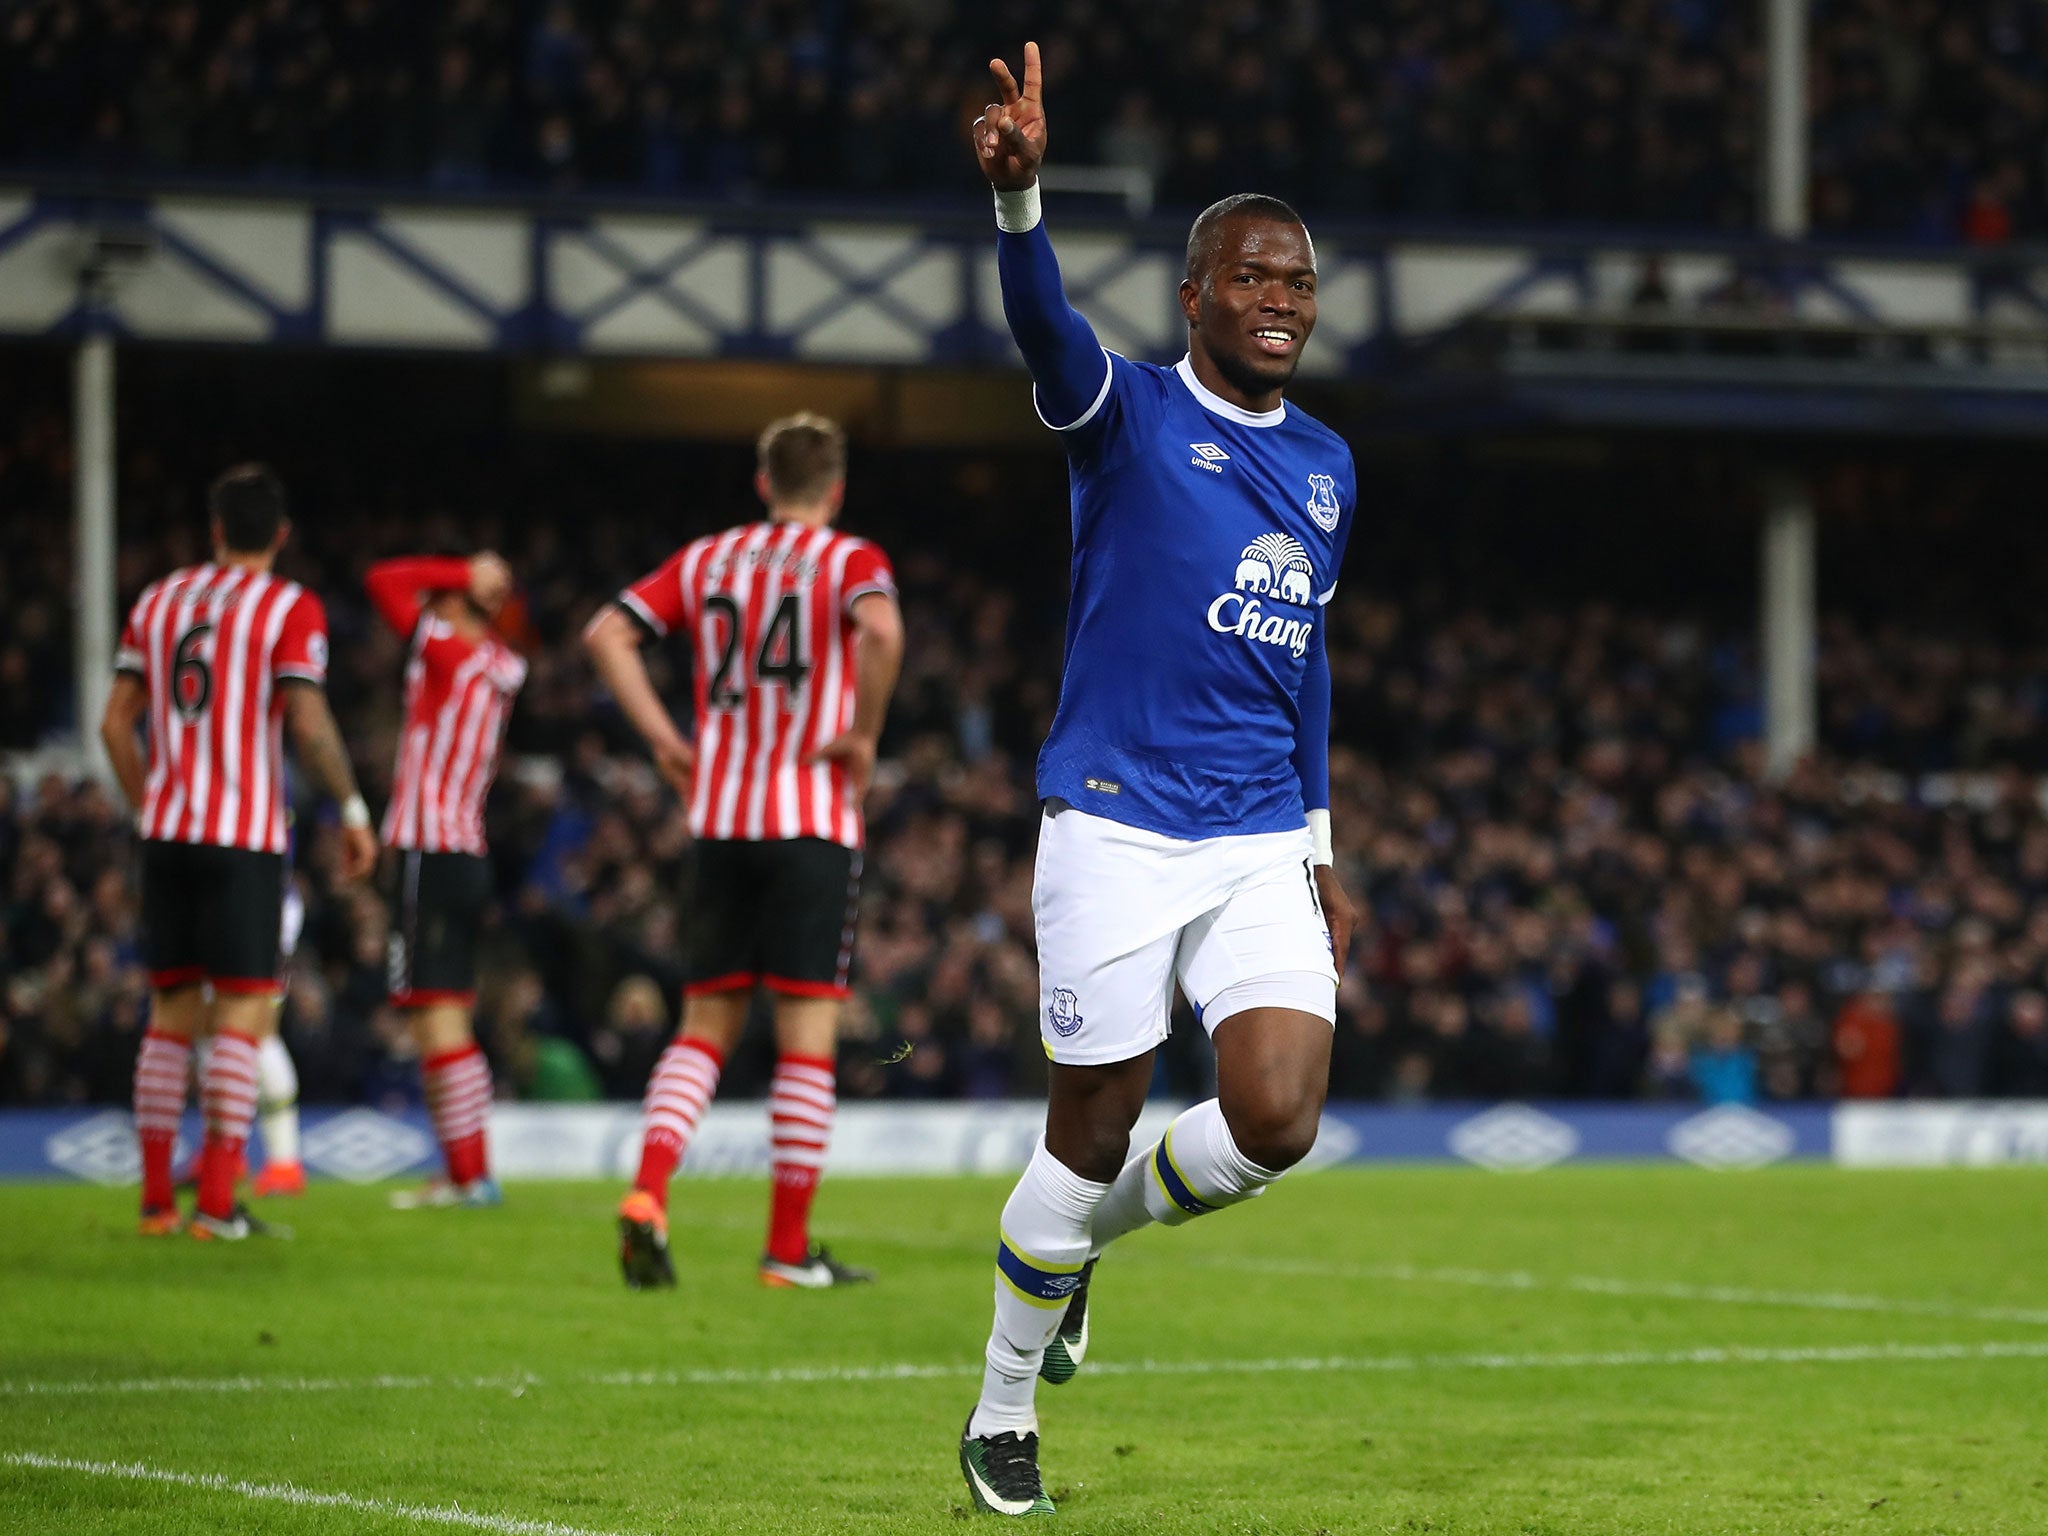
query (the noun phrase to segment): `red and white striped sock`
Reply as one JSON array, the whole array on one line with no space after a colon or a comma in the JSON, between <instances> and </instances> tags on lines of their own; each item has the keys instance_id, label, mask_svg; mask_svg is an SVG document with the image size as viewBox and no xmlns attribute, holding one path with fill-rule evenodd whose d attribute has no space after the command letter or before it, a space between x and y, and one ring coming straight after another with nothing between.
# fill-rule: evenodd
<instances>
[{"instance_id":1,"label":"red and white striped sock","mask_svg":"<svg viewBox=\"0 0 2048 1536\"><path fill-rule=\"evenodd\" d=\"M133 1086L132 1112L140 1149L142 1177L141 1207L145 1212L167 1210L174 1204L173 1151L186 1099L192 1045L188 1040L152 1029L144 1033L136 1064Z\"/></svg>"},{"instance_id":2,"label":"red and white striped sock","mask_svg":"<svg viewBox=\"0 0 2048 1536\"><path fill-rule=\"evenodd\" d=\"M256 1111L258 1041L250 1036L222 1030L211 1039L202 1086L202 1107L205 1119L205 1139L202 1147L197 1208L200 1214L225 1219L234 1213L236 1185L241 1174L244 1151Z\"/></svg>"},{"instance_id":3,"label":"red and white striped sock","mask_svg":"<svg viewBox=\"0 0 2048 1536\"><path fill-rule=\"evenodd\" d=\"M770 1096L773 1186L768 1246L768 1257L783 1263L801 1263L809 1253L809 1213L824 1166L836 1102L835 1064L832 1058L785 1054L779 1057Z\"/></svg>"},{"instance_id":4,"label":"red and white striped sock","mask_svg":"<svg viewBox=\"0 0 2048 1536\"><path fill-rule=\"evenodd\" d=\"M670 1177L686 1152L705 1107L714 1094L722 1067L722 1053L703 1039L679 1036L664 1052L649 1083L643 1107L644 1121L642 1156L634 1187L653 1196L665 1211Z\"/></svg>"},{"instance_id":5,"label":"red and white striped sock","mask_svg":"<svg viewBox=\"0 0 2048 1536\"><path fill-rule=\"evenodd\" d=\"M436 1135L442 1147L448 1180L461 1186L485 1177L489 1171L486 1133L492 1094L492 1075L481 1049L473 1042L423 1059L422 1066L425 1093Z\"/></svg>"}]
</instances>

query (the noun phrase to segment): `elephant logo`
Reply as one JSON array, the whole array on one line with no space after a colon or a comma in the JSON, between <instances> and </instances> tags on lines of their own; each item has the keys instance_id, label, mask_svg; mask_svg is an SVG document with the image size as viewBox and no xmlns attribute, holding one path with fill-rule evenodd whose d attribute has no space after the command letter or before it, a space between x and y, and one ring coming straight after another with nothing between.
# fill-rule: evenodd
<instances>
[{"instance_id":1,"label":"elephant logo","mask_svg":"<svg viewBox=\"0 0 2048 1536\"><path fill-rule=\"evenodd\" d=\"M1334 492L1334 476L1325 474L1308 474L1310 495L1306 505L1306 510L1315 523L1326 532L1335 530L1342 514Z\"/></svg>"},{"instance_id":2,"label":"elephant logo","mask_svg":"<svg viewBox=\"0 0 2048 1536\"><path fill-rule=\"evenodd\" d=\"M1255 595L1272 595L1286 602L1307 605L1312 597L1313 574L1309 558L1300 543L1286 534L1268 533L1256 539L1242 551L1234 579L1234 590Z\"/></svg>"},{"instance_id":3,"label":"elephant logo","mask_svg":"<svg viewBox=\"0 0 2048 1536\"><path fill-rule=\"evenodd\" d=\"M1304 657L1315 628L1315 576L1310 558L1303 546L1288 534L1273 532L1260 535L1241 551L1231 591L1221 593L1209 605L1206 616L1208 627L1218 634L1233 635L1248 642L1282 647L1297 659ZM1289 614L1286 607L1308 610L1307 614Z\"/></svg>"}]
</instances>

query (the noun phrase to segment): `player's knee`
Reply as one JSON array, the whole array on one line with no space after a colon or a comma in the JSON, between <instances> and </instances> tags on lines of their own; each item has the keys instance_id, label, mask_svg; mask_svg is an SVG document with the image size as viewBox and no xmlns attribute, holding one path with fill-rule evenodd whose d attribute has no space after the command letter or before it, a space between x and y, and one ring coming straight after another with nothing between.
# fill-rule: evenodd
<instances>
[{"instance_id":1,"label":"player's knee","mask_svg":"<svg viewBox=\"0 0 2048 1536\"><path fill-rule=\"evenodd\" d=\"M1113 1182L1129 1156L1130 1136L1128 1127L1097 1117L1067 1116L1056 1121L1049 1116L1046 1134L1046 1146L1051 1155L1078 1177L1098 1183Z\"/></svg>"},{"instance_id":2,"label":"player's knee","mask_svg":"<svg viewBox=\"0 0 2048 1536\"><path fill-rule=\"evenodd\" d=\"M1276 1092L1252 1094L1237 1102L1224 1104L1225 1121L1240 1153L1251 1162L1274 1173L1282 1172L1303 1160L1315 1144L1320 1124L1320 1101L1315 1098Z\"/></svg>"},{"instance_id":3,"label":"player's knee","mask_svg":"<svg viewBox=\"0 0 2048 1536\"><path fill-rule=\"evenodd\" d=\"M1108 1183L1115 1180L1129 1156L1130 1140L1128 1131L1120 1131L1110 1127L1099 1127L1091 1131L1076 1151L1077 1161L1071 1162L1065 1157L1060 1158L1080 1177L1099 1183Z\"/></svg>"}]
</instances>

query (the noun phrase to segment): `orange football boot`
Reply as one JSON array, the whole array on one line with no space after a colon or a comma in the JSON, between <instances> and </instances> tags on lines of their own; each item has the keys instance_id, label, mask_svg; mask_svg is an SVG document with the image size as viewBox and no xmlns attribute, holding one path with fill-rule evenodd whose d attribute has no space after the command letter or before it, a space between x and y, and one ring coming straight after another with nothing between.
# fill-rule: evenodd
<instances>
[{"instance_id":1,"label":"orange football boot","mask_svg":"<svg viewBox=\"0 0 2048 1536\"><path fill-rule=\"evenodd\" d=\"M251 1189L253 1194L260 1197L275 1196L298 1196L304 1194L307 1186L306 1174L302 1162L269 1162L253 1179Z\"/></svg>"},{"instance_id":2,"label":"orange football boot","mask_svg":"<svg viewBox=\"0 0 2048 1536\"><path fill-rule=\"evenodd\" d=\"M630 1289L643 1289L675 1286L676 1278L668 1247L666 1214L652 1195L637 1189L630 1192L618 1206L621 1275Z\"/></svg>"}]
</instances>

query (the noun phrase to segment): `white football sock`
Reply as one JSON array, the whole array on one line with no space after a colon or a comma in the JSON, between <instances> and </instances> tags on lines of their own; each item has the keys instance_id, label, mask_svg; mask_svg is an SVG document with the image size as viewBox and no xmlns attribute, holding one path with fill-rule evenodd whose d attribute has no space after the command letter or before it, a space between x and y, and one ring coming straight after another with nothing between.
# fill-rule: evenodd
<instances>
[{"instance_id":1,"label":"white football sock","mask_svg":"<svg viewBox=\"0 0 2048 1536\"><path fill-rule=\"evenodd\" d=\"M1091 1227L1091 1253L1098 1253L1109 1243L1151 1222L1177 1226L1199 1215L1255 1197L1280 1176L1248 1160L1235 1144L1217 1099L1198 1104L1177 1117L1161 1140L1132 1157L1095 1210Z\"/></svg>"},{"instance_id":2,"label":"white football sock","mask_svg":"<svg viewBox=\"0 0 2048 1536\"><path fill-rule=\"evenodd\" d=\"M983 1390L969 1427L973 1436L1036 1432L1035 1391L1041 1359L1059 1324L1088 1255L1090 1217L1110 1186L1080 1178L1053 1157L1041 1142L1004 1209L995 1281L995 1320L987 1350Z\"/></svg>"},{"instance_id":3,"label":"white football sock","mask_svg":"<svg viewBox=\"0 0 2048 1536\"><path fill-rule=\"evenodd\" d=\"M299 1084L294 1064L282 1040L274 1034L261 1042L257 1055L258 1119L266 1163L291 1164L300 1162L298 1098Z\"/></svg>"}]
</instances>

